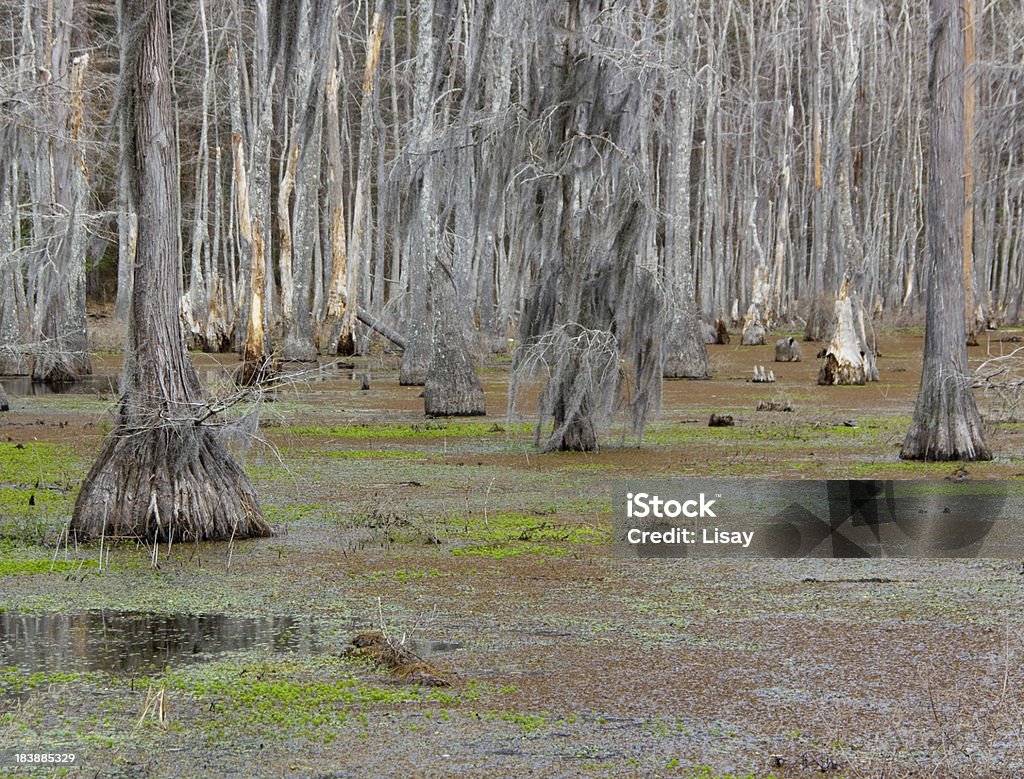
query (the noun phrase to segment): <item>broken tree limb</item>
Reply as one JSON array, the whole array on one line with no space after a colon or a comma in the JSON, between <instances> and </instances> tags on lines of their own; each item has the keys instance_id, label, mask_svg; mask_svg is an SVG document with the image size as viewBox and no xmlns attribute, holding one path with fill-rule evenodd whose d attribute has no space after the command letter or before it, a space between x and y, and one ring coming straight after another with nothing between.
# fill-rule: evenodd
<instances>
[{"instance_id":1,"label":"broken tree limb","mask_svg":"<svg viewBox=\"0 0 1024 779\"><path fill-rule=\"evenodd\" d=\"M386 338L398 347L404 350L406 347L406 342L403 336L395 330L360 307L356 312L356 316L358 320L371 329Z\"/></svg>"},{"instance_id":2,"label":"broken tree limb","mask_svg":"<svg viewBox=\"0 0 1024 779\"><path fill-rule=\"evenodd\" d=\"M357 307L355 314L356 318L366 326L386 338L403 351L406 347L406 339L394 329L361 307ZM344 310L348 305L348 296L343 290L335 289L334 291Z\"/></svg>"}]
</instances>

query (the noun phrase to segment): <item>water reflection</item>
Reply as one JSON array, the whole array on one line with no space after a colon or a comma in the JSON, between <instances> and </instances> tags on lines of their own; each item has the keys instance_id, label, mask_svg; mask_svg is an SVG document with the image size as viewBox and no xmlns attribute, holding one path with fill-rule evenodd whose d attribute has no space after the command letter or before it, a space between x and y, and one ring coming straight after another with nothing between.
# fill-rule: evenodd
<instances>
[{"instance_id":1,"label":"water reflection","mask_svg":"<svg viewBox=\"0 0 1024 779\"><path fill-rule=\"evenodd\" d=\"M321 650L321 641L312 621L289 616L275 617L242 617L219 614L189 615L95 610L73 613L22 614L0 613L0 665L13 665L29 671L104 671L116 673L131 673L161 669L168 665L210 660L212 655L228 651L261 650L310 653Z\"/></svg>"},{"instance_id":2,"label":"water reflection","mask_svg":"<svg viewBox=\"0 0 1024 779\"><path fill-rule=\"evenodd\" d=\"M90 394L112 395L116 392L118 384L118 377L107 375L92 375L83 377L76 381L56 383L35 382L28 376L2 376L0 380L9 396L43 396L57 394Z\"/></svg>"}]
</instances>

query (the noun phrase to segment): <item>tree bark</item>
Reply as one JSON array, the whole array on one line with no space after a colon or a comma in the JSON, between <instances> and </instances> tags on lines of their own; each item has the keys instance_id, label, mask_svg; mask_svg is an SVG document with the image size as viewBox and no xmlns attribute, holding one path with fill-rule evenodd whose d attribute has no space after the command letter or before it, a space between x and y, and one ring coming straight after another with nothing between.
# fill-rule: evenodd
<instances>
[{"instance_id":1,"label":"tree bark","mask_svg":"<svg viewBox=\"0 0 1024 779\"><path fill-rule=\"evenodd\" d=\"M86 299L85 276L86 224L88 197L83 131L84 119L84 80L89 61L88 52L73 58L72 38L76 0L61 0L47 7L47 39L45 64L42 69L44 93L50 103L50 113L56 125L55 132L42 142L47 152L39 162L44 166L35 187L49 195L45 204L49 224L44 229L51 242L45 247L34 304L33 327L35 342L32 381L50 383L73 381L91 372L86 329Z\"/></svg>"},{"instance_id":2,"label":"tree bark","mask_svg":"<svg viewBox=\"0 0 1024 779\"><path fill-rule=\"evenodd\" d=\"M818 385L864 385L871 377L871 372L864 348L858 336L854 303L850 295L850 284L847 279L843 285L835 302L835 327L831 341L824 354L824 362L819 372Z\"/></svg>"},{"instance_id":3,"label":"tree bark","mask_svg":"<svg viewBox=\"0 0 1024 779\"><path fill-rule=\"evenodd\" d=\"M984 322L980 322L975 310L974 277L974 238L975 188L974 159L976 90L975 85L975 0L962 0L964 19L964 90L963 94L964 110L964 196L965 206L963 220L963 279L965 295L965 313L966 337L968 345L977 345L977 330L979 325L984 326Z\"/></svg>"},{"instance_id":4,"label":"tree bark","mask_svg":"<svg viewBox=\"0 0 1024 779\"><path fill-rule=\"evenodd\" d=\"M433 330L433 347L431 361L425 378L424 397L425 413L426 417L451 416L481 416L486 414L483 388L471 362L470 354L457 310L455 280L448 268L442 268L439 258L432 268L431 279Z\"/></svg>"},{"instance_id":5,"label":"tree bark","mask_svg":"<svg viewBox=\"0 0 1024 779\"><path fill-rule=\"evenodd\" d=\"M283 360L303 363L315 362L317 354L313 330L313 301L314 271L319 219L319 182L321 166L321 142L324 112L322 108L326 77L326 47L335 43L326 34L331 28L332 4L324 0L302 0L298 9L299 18L297 35L293 52L296 87L290 140L292 148L288 161L293 164L294 204L290 209L285 202L281 221L282 231L289 222L290 245L288 254L281 252L282 280L286 261L290 266L291 290L287 300L282 284L282 306L288 312L283 321L284 329Z\"/></svg>"},{"instance_id":6,"label":"tree bark","mask_svg":"<svg viewBox=\"0 0 1024 779\"><path fill-rule=\"evenodd\" d=\"M184 347L179 308L182 285L178 235L180 210L169 65L169 40L167 0L130 0L125 11L129 29L141 31L141 38L128 54L124 78L130 82L125 109L133 132L126 153L131 156L131 183L139 215L138 259L134 266L131 313L123 382L115 429L86 478L76 502L71 527L80 538L139 538L150 542L240 538L271 534L246 475L224 450L210 425L198 378Z\"/></svg>"},{"instance_id":7,"label":"tree bark","mask_svg":"<svg viewBox=\"0 0 1024 779\"><path fill-rule=\"evenodd\" d=\"M674 87L673 101L670 161L671 171L665 266L672 298L672 322L667 338L667 347L663 371L664 378L710 379L711 375L710 363L701 326L701 318L696 299L693 280L693 256L691 250L690 179L693 121L693 50L696 33L695 16L691 9L687 17L676 22L671 50L676 56L671 77Z\"/></svg>"},{"instance_id":8,"label":"tree bark","mask_svg":"<svg viewBox=\"0 0 1024 779\"><path fill-rule=\"evenodd\" d=\"M434 0L420 0L414 100L414 168L419 174L418 213L415 240L411 241L412 250L408 259L409 293L406 344L400 369L399 381L400 385L421 385L425 383L432 352L431 328L427 304L429 293L428 265L439 253L439 229L434 186L435 165L433 161L431 147L434 131L434 76L436 56L436 42L434 28Z\"/></svg>"},{"instance_id":9,"label":"tree bark","mask_svg":"<svg viewBox=\"0 0 1024 779\"><path fill-rule=\"evenodd\" d=\"M964 177L964 19L959 0L930 0L930 52L929 91L930 115L929 177L927 191L926 259L928 263L926 332L922 376L914 417L899 456L905 459L942 460L983 460L991 458L974 396L967 358L963 267Z\"/></svg>"}]
</instances>

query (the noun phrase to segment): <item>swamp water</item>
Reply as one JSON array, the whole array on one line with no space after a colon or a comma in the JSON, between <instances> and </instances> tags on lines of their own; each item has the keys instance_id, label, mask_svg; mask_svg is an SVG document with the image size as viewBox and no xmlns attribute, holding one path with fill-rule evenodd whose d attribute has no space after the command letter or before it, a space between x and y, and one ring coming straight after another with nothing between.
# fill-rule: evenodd
<instances>
[{"instance_id":1,"label":"swamp water","mask_svg":"<svg viewBox=\"0 0 1024 779\"><path fill-rule=\"evenodd\" d=\"M271 617L249 617L219 614L198 615L106 610L32 614L0 613L0 666L14 666L29 672L96 671L129 675L210 660L222 653L240 651L311 654L343 651L348 636L366 628L350 623L342 625L342 632L327 631L308 617L285 616ZM407 641L411 650L421 657L459 649L462 645L457 642L414 639Z\"/></svg>"}]
</instances>

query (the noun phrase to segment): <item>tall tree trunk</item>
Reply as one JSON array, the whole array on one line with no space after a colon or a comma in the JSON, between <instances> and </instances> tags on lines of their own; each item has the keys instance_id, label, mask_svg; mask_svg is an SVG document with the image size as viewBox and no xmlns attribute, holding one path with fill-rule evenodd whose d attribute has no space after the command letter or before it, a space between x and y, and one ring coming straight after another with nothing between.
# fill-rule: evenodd
<instances>
[{"instance_id":1,"label":"tall tree trunk","mask_svg":"<svg viewBox=\"0 0 1024 779\"><path fill-rule=\"evenodd\" d=\"M293 53L295 89L294 114L290 135L291 151L289 160L294 162L294 206L289 209L286 202L282 219L282 227L290 221L291 244L289 253L281 252L282 280L286 261L290 266L291 290L287 301L282 283L282 308L289 313L284 318L284 339L282 359L294 362L316 362L316 348L313 330L313 296L315 256L317 252L319 213L319 184L321 165L321 139L323 127L323 103L327 48L335 43L328 35L331 29L332 4L324 0L303 0L298 9L299 18Z\"/></svg>"},{"instance_id":2,"label":"tall tree trunk","mask_svg":"<svg viewBox=\"0 0 1024 779\"><path fill-rule=\"evenodd\" d=\"M211 304L209 280L203 270L203 258L211 253L211 245L208 222L209 160L209 112L212 86L214 78L212 74L205 0L199 0L199 15L203 46L203 76L200 118L201 122L196 175L189 277L189 283L182 301L183 315L187 325L186 333L190 347L206 350L215 349L216 345L209 342Z\"/></svg>"},{"instance_id":3,"label":"tall tree trunk","mask_svg":"<svg viewBox=\"0 0 1024 779\"><path fill-rule=\"evenodd\" d=\"M75 0L60 0L46 6L48 36L43 85L57 131L45 140L45 168L39 172L46 180L35 184L50 195L48 203L50 225L44 228L51 241L46 248L34 302L33 329L37 343L32 378L39 382L69 382L91 372L86 330L85 254L86 249L87 181L82 133L84 121L84 79L89 60L88 52L73 58L72 42Z\"/></svg>"},{"instance_id":4,"label":"tall tree trunk","mask_svg":"<svg viewBox=\"0 0 1024 779\"><path fill-rule=\"evenodd\" d=\"M198 378L184 347L179 308L182 287L178 235L180 209L170 84L168 14L166 0L129 0L126 4L127 29L140 30L141 37L128 52L123 78L129 83L126 109L132 136L125 152L132 159L132 190L139 209L138 259L134 267L131 315L123 381L115 429L86 478L76 501L71 527L81 538L140 538L148 541L244 538L271 534L246 475L224 450L210 425Z\"/></svg>"},{"instance_id":5,"label":"tall tree trunk","mask_svg":"<svg viewBox=\"0 0 1024 779\"><path fill-rule=\"evenodd\" d=\"M130 314L132 271L137 243L137 215L135 204L130 201L130 189L129 185L130 171L125 167L131 164L126 155L120 155L118 159L118 201L117 206L118 246L117 284L114 315L117 322L126 326ZM128 43L128 32L125 28L124 9L125 0L117 0L117 16L118 48L120 60L120 72L125 73L125 54ZM131 128L127 127L123 112L118 118L118 146L123 149L127 144Z\"/></svg>"},{"instance_id":6,"label":"tall tree trunk","mask_svg":"<svg viewBox=\"0 0 1024 779\"><path fill-rule=\"evenodd\" d=\"M0 375L26 375L30 370L21 346L27 326L22 264L15 261L18 213L16 193L18 188L17 153L12 147L2 165L9 166L0 177Z\"/></svg>"},{"instance_id":7,"label":"tall tree trunk","mask_svg":"<svg viewBox=\"0 0 1024 779\"><path fill-rule=\"evenodd\" d=\"M433 90L436 55L436 43L434 27L434 0L420 0L414 99L414 150L413 169L418 172L419 186L417 202L418 214L411 254L408 259L408 308L405 344L398 382L403 385L424 385L431 357L432 335L427 303L429 292L428 265L439 253L439 230L434 183L435 174L431 146L434 141L434 97Z\"/></svg>"},{"instance_id":8,"label":"tall tree trunk","mask_svg":"<svg viewBox=\"0 0 1024 779\"><path fill-rule=\"evenodd\" d=\"M972 390L966 347L963 264L964 170L964 20L960 0L931 0L929 94L930 114L929 178L927 193L926 249L928 266L927 293L927 317L922 378L913 420L900 454L902 458L932 460L982 460L991 458Z\"/></svg>"},{"instance_id":9,"label":"tall tree trunk","mask_svg":"<svg viewBox=\"0 0 1024 779\"><path fill-rule=\"evenodd\" d=\"M341 174L340 131L336 114L328 118L328 144L332 210L332 271L327 313L329 332L329 348L337 355L348 355L356 352L355 329L359 307L365 299L362 270L372 246L366 228L366 210L371 188L370 181L373 128L373 105L377 98L377 72L382 41L394 10L394 0L379 0L373 14L367 38L360 103L360 128L356 180L350 243L346 249ZM328 87L329 106L337 104L337 87ZM337 78L335 67L331 74Z\"/></svg>"},{"instance_id":10,"label":"tall tree trunk","mask_svg":"<svg viewBox=\"0 0 1024 779\"><path fill-rule=\"evenodd\" d=\"M665 378L707 379L711 377L710 363L701 328L700 312L695 297L692 268L690 201L690 165L692 145L693 112L692 95L695 74L693 70L693 49L696 32L693 11L684 19L677 20L672 49L674 54L672 79L674 83L673 126L669 136L672 140L670 156L671 176L666 243L666 270L668 278L673 314L663 372Z\"/></svg>"},{"instance_id":11,"label":"tall tree trunk","mask_svg":"<svg viewBox=\"0 0 1024 779\"><path fill-rule=\"evenodd\" d=\"M975 192L974 159L976 90L975 85L975 0L962 0L964 17L964 91L963 95L964 109L964 193L965 205L963 221L963 279L965 294L965 319L968 345L977 345L977 330L979 323L975 308L974 238Z\"/></svg>"}]
</instances>

